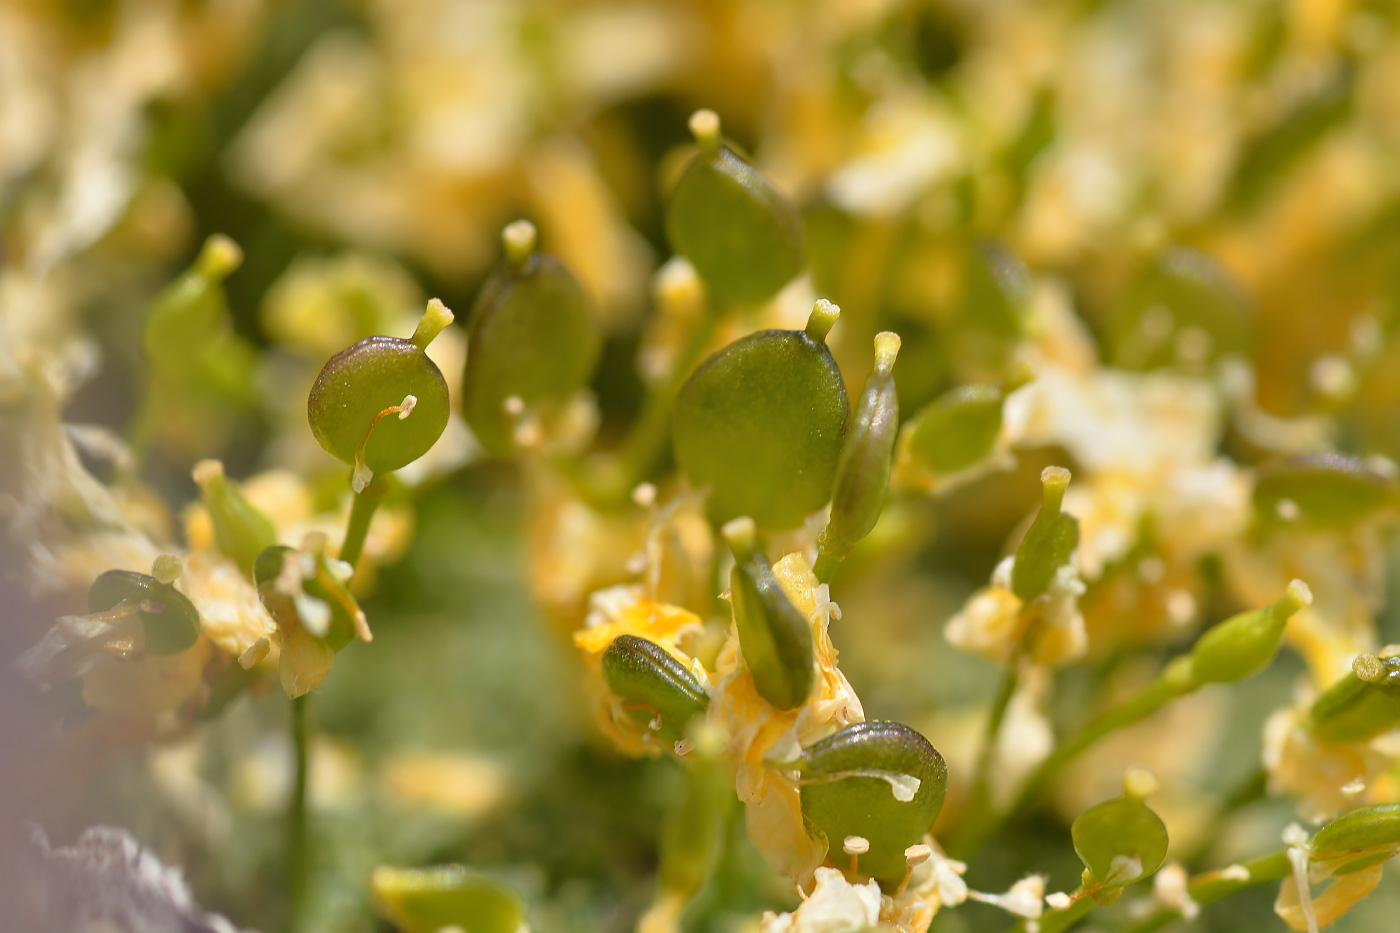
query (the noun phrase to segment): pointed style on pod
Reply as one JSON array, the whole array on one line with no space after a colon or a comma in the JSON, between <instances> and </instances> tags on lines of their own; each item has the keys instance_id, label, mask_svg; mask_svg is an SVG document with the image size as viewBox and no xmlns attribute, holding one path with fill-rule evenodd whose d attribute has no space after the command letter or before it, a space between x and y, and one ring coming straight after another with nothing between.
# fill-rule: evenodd
<instances>
[{"instance_id":1,"label":"pointed style on pod","mask_svg":"<svg viewBox=\"0 0 1400 933\"><path fill-rule=\"evenodd\" d=\"M237 485L228 481L222 463L217 460L204 460L196 464L193 470L193 479L200 488L202 502L209 515L218 549L235 562L247 577L252 578L255 562L259 554L277 542L276 529L271 519L249 502Z\"/></svg>"}]
</instances>

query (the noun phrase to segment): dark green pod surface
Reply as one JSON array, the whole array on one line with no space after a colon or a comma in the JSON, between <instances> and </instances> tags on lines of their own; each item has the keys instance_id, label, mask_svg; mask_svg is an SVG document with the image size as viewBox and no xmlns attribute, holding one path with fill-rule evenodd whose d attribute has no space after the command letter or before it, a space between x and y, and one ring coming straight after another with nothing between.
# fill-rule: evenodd
<instances>
[{"instance_id":1,"label":"dark green pod surface","mask_svg":"<svg viewBox=\"0 0 1400 933\"><path fill-rule=\"evenodd\" d=\"M520 263L503 262L486 283L470 315L467 359L463 381L463 411L469 425L484 447L496 456L512 452L512 421L504 407L507 398L517 397L528 407L541 403L565 401L590 380L602 345L585 290L571 272L555 257L535 253Z\"/></svg>"},{"instance_id":2,"label":"dark green pod surface","mask_svg":"<svg viewBox=\"0 0 1400 933\"><path fill-rule=\"evenodd\" d=\"M1093 884L1104 884L1110 888L1120 888L1150 875L1158 869L1165 859L1168 846L1167 831L1160 818L1140 800L1128 796L1101 803L1082 813L1072 824L1071 833L1074 847L1081 860L1094 876ZM1113 862L1120 856L1138 859L1140 872L1126 874L1116 871Z\"/></svg>"},{"instance_id":3,"label":"dark green pod surface","mask_svg":"<svg viewBox=\"0 0 1400 933\"><path fill-rule=\"evenodd\" d=\"M738 555L730 579L731 598L742 653L758 693L779 709L792 709L804 703L812 690L814 679L814 656L810 625L802 612L794 605L780 585L763 555L757 551Z\"/></svg>"},{"instance_id":4,"label":"dark green pod surface","mask_svg":"<svg viewBox=\"0 0 1400 933\"><path fill-rule=\"evenodd\" d=\"M709 510L718 522L746 514L764 529L784 529L799 525L809 514L823 507L831 497L836 468L850 415L848 398L838 367L824 343L813 339L804 331L766 330L741 338L703 362L684 384L677 399L672 426L675 456L695 487L710 489Z\"/></svg>"},{"instance_id":5,"label":"dark green pod surface","mask_svg":"<svg viewBox=\"0 0 1400 933\"><path fill-rule=\"evenodd\" d=\"M326 451L349 465L355 462L357 447L373 425L364 453L364 464L374 472L392 471L413 462L428 451L445 430L449 414L448 387L439 369L411 340L376 335L357 342L328 361L316 379L308 400L308 419L315 438ZM400 405L409 394L418 401L410 416L402 419L392 413L376 420L382 411Z\"/></svg>"},{"instance_id":6,"label":"dark green pod surface","mask_svg":"<svg viewBox=\"0 0 1400 933\"><path fill-rule=\"evenodd\" d=\"M828 858L838 862L846 836L861 836L871 844L868 852L859 856L858 869L888 887L898 885L904 879L907 865L904 853L909 846L921 843L940 812L946 792L947 770L943 758L921 734L897 722L875 721L851 725L804 749L799 764L802 810L810 831L828 839ZM909 775L920 781L910 800L897 799L891 782L880 775Z\"/></svg>"},{"instance_id":7,"label":"dark green pod surface","mask_svg":"<svg viewBox=\"0 0 1400 933\"><path fill-rule=\"evenodd\" d=\"M876 337L877 367L867 381L838 461L832 499L831 518L821 541L839 552L862 539L874 528L884 504L899 426L899 404L891 370L900 340L893 334L882 334Z\"/></svg>"},{"instance_id":8,"label":"dark green pod surface","mask_svg":"<svg viewBox=\"0 0 1400 933\"><path fill-rule=\"evenodd\" d=\"M627 703L642 707L632 712L634 719L644 727L659 719L659 729L654 733L663 743L672 744L683 738L690 718L707 710L709 698L701 684L677 659L656 643L633 635L621 635L609 644L602 657L602 670L609 689Z\"/></svg>"},{"instance_id":9,"label":"dark green pod surface","mask_svg":"<svg viewBox=\"0 0 1400 933\"><path fill-rule=\"evenodd\" d=\"M913 418L909 427L908 451L917 465L936 474L951 474L970 467L989 455L1001 430L1003 422L1003 394L998 387L991 385L968 385L951 390L925 407Z\"/></svg>"},{"instance_id":10,"label":"dark green pod surface","mask_svg":"<svg viewBox=\"0 0 1400 933\"><path fill-rule=\"evenodd\" d=\"M200 619L198 611L188 598L173 587L145 574L121 570L109 570L98 576L90 586L88 598L90 612L101 612L114 608L124 600L139 607L144 630L145 652L152 655L169 655L181 652L194 644L200 634Z\"/></svg>"},{"instance_id":11,"label":"dark green pod surface","mask_svg":"<svg viewBox=\"0 0 1400 933\"><path fill-rule=\"evenodd\" d=\"M1336 453L1327 453L1288 458L1260 468L1253 493L1253 502L1260 521L1268 523L1288 520L1289 509L1280 507L1280 502L1291 502L1296 508L1297 519L1316 527L1345 527L1370 517L1383 508L1393 508L1400 499L1400 490L1395 477L1370 468L1358 458Z\"/></svg>"},{"instance_id":12,"label":"dark green pod surface","mask_svg":"<svg viewBox=\"0 0 1400 933\"><path fill-rule=\"evenodd\" d=\"M1254 318L1241 290L1215 262L1203 254L1181 248L1166 251L1125 291L1105 325L1105 346L1115 366L1137 370L1156 369L1176 363L1182 351L1200 353L1199 359L1181 361L1204 365L1224 355L1252 356L1254 337ZM1185 332L1206 340L1194 348L1180 339Z\"/></svg>"},{"instance_id":13,"label":"dark green pod surface","mask_svg":"<svg viewBox=\"0 0 1400 933\"><path fill-rule=\"evenodd\" d=\"M675 188L666 213L666 233L673 248L693 264L711 294L723 302L759 303L773 296L802 269L805 261L801 217L792 203L752 166L726 146L718 145L713 151L701 150L690 162Z\"/></svg>"}]
</instances>

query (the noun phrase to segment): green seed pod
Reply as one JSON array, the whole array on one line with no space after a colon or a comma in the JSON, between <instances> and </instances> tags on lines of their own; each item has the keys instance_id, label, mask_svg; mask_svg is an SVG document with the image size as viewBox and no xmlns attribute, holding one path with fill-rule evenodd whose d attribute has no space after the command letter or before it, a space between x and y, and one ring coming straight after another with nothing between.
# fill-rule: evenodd
<instances>
[{"instance_id":1,"label":"green seed pod","mask_svg":"<svg viewBox=\"0 0 1400 933\"><path fill-rule=\"evenodd\" d=\"M1331 861L1353 857L1381 847L1392 850L1400 846L1400 804L1391 803L1368 806L1343 814L1322 827L1315 836L1310 847L1312 859L1322 861Z\"/></svg>"},{"instance_id":2,"label":"green seed pod","mask_svg":"<svg viewBox=\"0 0 1400 933\"><path fill-rule=\"evenodd\" d=\"M1364 653L1353 661L1353 670L1334 684L1317 698L1309 712L1307 723L1310 732L1321 741L1337 743L1366 741L1400 725L1400 657L1381 658Z\"/></svg>"},{"instance_id":3,"label":"green seed pod","mask_svg":"<svg viewBox=\"0 0 1400 933\"><path fill-rule=\"evenodd\" d=\"M1191 674L1196 684L1233 682L1253 675L1268 665L1276 652L1287 622L1300 608L1312 604L1312 595L1305 583L1294 579L1276 603L1264 609L1240 613L1208 629L1197 641L1191 652Z\"/></svg>"},{"instance_id":4,"label":"green seed pod","mask_svg":"<svg viewBox=\"0 0 1400 933\"><path fill-rule=\"evenodd\" d=\"M1126 291L1105 324L1105 347L1115 367L1144 371L1183 363L1196 368L1227 355L1251 356L1254 340L1254 318L1241 290L1215 262L1203 254L1183 249L1168 249Z\"/></svg>"},{"instance_id":5,"label":"green seed pod","mask_svg":"<svg viewBox=\"0 0 1400 933\"><path fill-rule=\"evenodd\" d=\"M695 370L679 392L672 421L673 446L679 464L696 487L709 487L709 511L720 522L745 514L767 529L793 528L829 501L850 413L848 398L836 363L823 341L840 310L828 302L819 300L805 331L767 330L748 335L710 357Z\"/></svg>"},{"instance_id":6,"label":"green seed pod","mask_svg":"<svg viewBox=\"0 0 1400 933\"><path fill-rule=\"evenodd\" d=\"M1024 265L1012 254L995 244L980 243L966 245L961 262L959 289L951 338L954 363L964 378L994 379L1005 369L1015 355L1028 318L1031 295L1031 279Z\"/></svg>"},{"instance_id":7,"label":"green seed pod","mask_svg":"<svg viewBox=\"0 0 1400 933\"><path fill-rule=\"evenodd\" d=\"M702 685L677 659L656 643L633 635L621 635L609 644L602 657L602 670L609 688L627 704L637 706L632 715L639 724L650 727L655 722L655 736L669 746L685 737L686 728L692 717L705 711L710 699Z\"/></svg>"},{"instance_id":8,"label":"green seed pod","mask_svg":"<svg viewBox=\"0 0 1400 933\"><path fill-rule=\"evenodd\" d=\"M902 446L915 466L935 474L950 475L972 467L990 455L1002 428L1004 395L999 387L991 385L969 385L951 390L920 410L905 428Z\"/></svg>"},{"instance_id":9,"label":"green seed pod","mask_svg":"<svg viewBox=\"0 0 1400 933\"><path fill-rule=\"evenodd\" d=\"M706 728L698 733L694 749L686 756L685 786L681 795L673 800L662 827L659 849L658 886L665 895L688 899L696 894L710 876L723 849L728 816L735 801L732 772L722 756L724 741L719 730Z\"/></svg>"},{"instance_id":10,"label":"green seed pod","mask_svg":"<svg viewBox=\"0 0 1400 933\"><path fill-rule=\"evenodd\" d=\"M251 504L236 485L228 482L221 461L206 460L198 462L193 471L193 478L200 487L202 500L211 520L218 549L237 563L245 575L252 576L255 561L261 552L276 542L276 530L270 518Z\"/></svg>"},{"instance_id":11,"label":"green seed pod","mask_svg":"<svg viewBox=\"0 0 1400 933\"><path fill-rule=\"evenodd\" d=\"M376 868L370 879L370 893L377 909L402 933L436 933L445 928L457 928L469 933L516 933L525 927L525 908L519 896L503 883L474 873L459 864L425 868L402 868L383 866Z\"/></svg>"},{"instance_id":12,"label":"green seed pod","mask_svg":"<svg viewBox=\"0 0 1400 933\"><path fill-rule=\"evenodd\" d=\"M1072 824L1071 832L1074 848L1087 869L1084 881L1086 887L1100 886L1094 898L1101 903L1110 903L1122 888L1154 873L1165 860L1168 846L1167 830L1160 819L1142 800L1155 785L1150 775L1140 771L1130 771L1125 781L1124 796L1097 805L1082 813Z\"/></svg>"},{"instance_id":13,"label":"green seed pod","mask_svg":"<svg viewBox=\"0 0 1400 933\"><path fill-rule=\"evenodd\" d=\"M692 262L712 295L720 301L753 304L766 301L802 270L805 261L801 218L794 205L748 162L720 142L719 118L711 111L701 110L691 118L690 125L700 147L676 185L666 212L666 233L673 248Z\"/></svg>"},{"instance_id":14,"label":"green seed pod","mask_svg":"<svg viewBox=\"0 0 1400 933\"><path fill-rule=\"evenodd\" d=\"M322 638L333 651L341 650L367 629L362 610L342 579L338 577L324 553L297 549L275 544L259 554L254 564L254 578L259 597L274 619L284 624L291 619L313 636ZM302 593L317 602L311 604L299 603L296 594L279 589L278 584L287 560L301 561L297 573Z\"/></svg>"},{"instance_id":15,"label":"green seed pod","mask_svg":"<svg viewBox=\"0 0 1400 933\"><path fill-rule=\"evenodd\" d=\"M1289 458L1261 467L1256 479L1253 498L1256 515L1264 523L1301 521L1310 526L1324 528L1345 528L1371 517L1383 509L1393 509L1400 499L1400 487L1393 473L1372 468L1358 458L1330 452Z\"/></svg>"},{"instance_id":16,"label":"green seed pod","mask_svg":"<svg viewBox=\"0 0 1400 933\"><path fill-rule=\"evenodd\" d=\"M391 471L402 467L424 455L444 432L449 416L448 388L442 374L424 351L429 342L453 319L451 313L434 298L411 340L377 335L358 342L330 359L317 377L308 400L308 421L318 442L328 453L357 468L357 490L362 488L361 468L372 472Z\"/></svg>"},{"instance_id":17,"label":"green seed pod","mask_svg":"<svg viewBox=\"0 0 1400 933\"><path fill-rule=\"evenodd\" d=\"M804 749L797 764L803 813L811 831L827 838L829 858L836 859L845 837L858 835L869 842L869 850L858 857L857 871L874 877L885 887L897 886L906 876L905 849L921 842L940 812L946 791L947 771L943 758L921 734L897 722L875 721L850 725Z\"/></svg>"},{"instance_id":18,"label":"green seed pod","mask_svg":"<svg viewBox=\"0 0 1400 933\"><path fill-rule=\"evenodd\" d=\"M899 426L898 400L891 372L900 344L899 336L887 331L876 336L876 366L867 382L837 464L830 520L821 537L821 551L841 559L874 527L882 509L889 483L891 463Z\"/></svg>"},{"instance_id":19,"label":"green seed pod","mask_svg":"<svg viewBox=\"0 0 1400 933\"><path fill-rule=\"evenodd\" d=\"M814 685L814 654L810 625L802 612L794 605L776 579L766 558L755 547L755 531L752 519L742 518L727 523L721 531L737 561L730 575L731 600L742 653L758 693L779 709L792 709L805 702Z\"/></svg>"},{"instance_id":20,"label":"green seed pod","mask_svg":"<svg viewBox=\"0 0 1400 933\"><path fill-rule=\"evenodd\" d=\"M516 416L507 405L532 408L541 404L562 404L587 383L595 369L602 342L583 287L565 265L553 256L534 253L535 229L526 221L509 224L503 234L507 257L486 282L470 316L467 362L463 379L463 414L479 441L490 452L502 457L516 450L514 435Z\"/></svg>"},{"instance_id":21,"label":"green seed pod","mask_svg":"<svg viewBox=\"0 0 1400 933\"><path fill-rule=\"evenodd\" d=\"M146 574L122 570L109 570L98 576L91 584L88 595L89 610L94 613L111 610L124 601L138 608L144 631L144 651L151 655L171 655L185 650L195 644L201 629L199 613L190 600L171 585Z\"/></svg>"},{"instance_id":22,"label":"green seed pod","mask_svg":"<svg viewBox=\"0 0 1400 933\"><path fill-rule=\"evenodd\" d=\"M1071 476L1069 471L1060 467L1051 466L1042 471L1043 497L1042 507L1018 548L1012 570L1011 581L1013 593L1027 603L1046 591L1059 567L1068 563L1078 544L1079 533L1077 519L1062 512L1060 507Z\"/></svg>"},{"instance_id":23,"label":"green seed pod","mask_svg":"<svg viewBox=\"0 0 1400 933\"><path fill-rule=\"evenodd\" d=\"M206 241L193 267L160 294L149 309L144 326L144 341L147 357L156 369L176 373L185 372L204 358L201 352L229 337L232 332L221 282L241 265L242 255L237 245L224 235L214 235Z\"/></svg>"}]
</instances>

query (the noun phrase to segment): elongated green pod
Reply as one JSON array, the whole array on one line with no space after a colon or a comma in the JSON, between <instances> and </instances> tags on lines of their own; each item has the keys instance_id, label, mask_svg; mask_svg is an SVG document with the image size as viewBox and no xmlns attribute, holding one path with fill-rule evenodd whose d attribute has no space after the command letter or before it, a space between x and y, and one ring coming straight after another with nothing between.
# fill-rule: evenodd
<instances>
[{"instance_id":1,"label":"elongated green pod","mask_svg":"<svg viewBox=\"0 0 1400 933\"><path fill-rule=\"evenodd\" d=\"M1121 797L1098 804L1081 814L1072 824L1071 831L1074 848L1087 869L1084 883L1086 888L1096 888L1094 896L1099 903L1111 903L1122 888L1154 873L1165 860L1168 847L1168 833L1161 820L1142 800L1155 784L1146 772L1130 771Z\"/></svg>"},{"instance_id":2,"label":"elongated green pod","mask_svg":"<svg viewBox=\"0 0 1400 933\"><path fill-rule=\"evenodd\" d=\"M839 370L823 340L840 311L828 302L819 300L805 331L765 330L740 339L703 362L681 388L673 415L672 436L677 461L695 486L709 489L708 509L721 522L745 514L767 529L793 528L829 501L850 414L849 402Z\"/></svg>"},{"instance_id":3,"label":"elongated green pod","mask_svg":"<svg viewBox=\"0 0 1400 933\"><path fill-rule=\"evenodd\" d=\"M1069 562L1078 544L1079 532L1077 519L1061 511L1062 501L1071 477L1069 471L1061 467L1051 466L1042 471L1043 500L1041 508L1018 548L1011 576L1011 587L1016 596L1028 603L1046 591L1059 568Z\"/></svg>"},{"instance_id":4,"label":"elongated green pod","mask_svg":"<svg viewBox=\"0 0 1400 933\"><path fill-rule=\"evenodd\" d=\"M401 933L438 933L445 928L456 928L468 933L517 933L524 928L525 910L520 897L504 883L476 873L459 864L426 868L403 868L384 866L375 869L370 879L370 893L376 907Z\"/></svg>"},{"instance_id":5,"label":"elongated green pod","mask_svg":"<svg viewBox=\"0 0 1400 933\"><path fill-rule=\"evenodd\" d=\"M804 749L797 765L804 818L814 836L827 839L829 859L839 860L844 839L854 835L869 842L869 849L857 858L857 872L876 878L886 889L898 885L906 875L905 849L921 842L940 812L946 792L947 770L943 758L921 733L897 722L875 721L850 725Z\"/></svg>"},{"instance_id":6,"label":"elongated green pod","mask_svg":"<svg viewBox=\"0 0 1400 933\"><path fill-rule=\"evenodd\" d=\"M193 266L159 295L148 310L144 328L144 342L147 358L159 371L182 372L198 364L203 352L231 335L232 329L221 283L242 264L242 253L238 246L226 236L214 235L207 240Z\"/></svg>"},{"instance_id":7,"label":"elongated green pod","mask_svg":"<svg viewBox=\"0 0 1400 933\"><path fill-rule=\"evenodd\" d=\"M814 683L814 653L810 625L804 615L792 602L775 577L767 560L755 547L753 520L742 518L726 523L722 533L737 561L730 575L730 595L742 653L758 693L779 709L791 709L803 704L811 693Z\"/></svg>"},{"instance_id":8,"label":"elongated green pod","mask_svg":"<svg viewBox=\"0 0 1400 933\"><path fill-rule=\"evenodd\" d=\"M88 594L89 610L94 613L112 610L124 601L137 609L143 624L145 653L153 655L169 655L181 652L192 646L198 638L201 629L199 612L186 596L170 584L147 574L122 570L109 570L98 576L90 586Z\"/></svg>"},{"instance_id":9,"label":"elongated green pod","mask_svg":"<svg viewBox=\"0 0 1400 933\"><path fill-rule=\"evenodd\" d=\"M702 685L681 663L657 643L632 635L621 635L608 645L601 659L602 671L609 688L627 704L637 708L632 711L637 723L652 729L659 740L669 745L685 737L686 728L693 716L703 713L708 706L709 697Z\"/></svg>"},{"instance_id":10,"label":"elongated green pod","mask_svg":"<svg viewBox=\"0 0 1400 933\"><path fill-rule=\"evenodd\" d=\"M1376 849L1381 849L1384 857L1391 857L1400 846L1400 804L1391 803L1367 806L1339 816L1318 830L1310 846L1311 857L1317 861L1331 861L1343 863L1336 873L1343 874L1366 866L1360 862L1368 862Z\"/></svg>"},{"instance_id":11,"label":"elongated green pod","mask_svg":"<svg viewBox=\"0 0 1400 933\"><path fill-rule=\"evenodd\" d=\"M839 558L848 554L852 546L868 534L878 519L888 490L891 465L899 427L899 405L891 371L901 342L896 334L885 332L876 336L876 366L866 384L838 460L829 522L821 537L821 551Z\"/></svg>"},{"instance_id":12,"label":"elongated green pod","mask_svg":"<svg viewBox=\"0 0 1400 933\"><path fill-rule=\"evenodd\" d=\"M509 225L503 233L507 256L487 280L470 315L467 359L463 377L462 413L482 446L500 457L514 453L516 416L509 408L531 409L541 405L562 404L587 383L593 373L601 347L601 337L584 288L568 268L556 257L535 252L535 228L523 220Z\"/></svg>"},{"instance_id":13,"label":"elongated green pod","mask_svg":"<svg viewBox=\"0 0 1400 933\"><path fill-rule=\"evenodd\" d=\"M788 198L742 157L720 141L719 119L712 111L699 111L691 118L691 128L699 144L699 152L691 160L674 189L666 214L666 233L673 248L692 262L712 295L721 301L753 304L767 300L800 272L805 262L801 216Z\"/></svg>"},{"instance_id":14,"label":"elongated green pod","mask_svg":"<svg viewBox=\"0 0 1400 933\"><path fill-rule=\"evenodd\" d=\"M1301 608L1312 603L1312 595L1306 584L1295 578L1275 603L1267 608L1240 613L1208 629L1197 641L1190 654L1192 677L1197 684L1233 682L1251 676L1266 667L1275 655L1288 620Z\"/></svg>"},{"instance_id":15,"label":"elongated green pod","mask_svg":"<svg viewBox=\"0 0 1400 933\"><path fill-rule=\"evenodd\" d=\"M1266 525L1299 522L1311 527L1344 528L1371 517L1384 509L1393 510L1400 501L1400 484L1391 470L1378 470L1358 458L1335 453L1298 456L1278 461L1260 468L1253 492L1253 502L1258 520Z\"/></svg>"},{"instance_id":16,"label":"elongated green pod","mask_svg":"<svg viewBox=\"0 0 1400 933\"><path fill-rule=\"evenodd\" d=\"M254 564L259 554L276 542L276 529L271 519L250 503L237 486L226 479L222 462L215 460L207 460L197 463L192 476L201 489L201 498L213 526L215 542L220 551L235 561L246 576L252 577Z\"/></svg>"},{"instance_id":17,"label":"elongated green pod","mask_svg":"<svg viewBox=\"0 0 1400 933\"><path fill-rule=\"evenodd\" d=\"M1306 720L1308 730L1320 740L1333 743L1366 741L1400 725L1400 658L1362 654L1353 661L1353 670L1331 686L1314 701Z\"/></svg>"}]
</instances>

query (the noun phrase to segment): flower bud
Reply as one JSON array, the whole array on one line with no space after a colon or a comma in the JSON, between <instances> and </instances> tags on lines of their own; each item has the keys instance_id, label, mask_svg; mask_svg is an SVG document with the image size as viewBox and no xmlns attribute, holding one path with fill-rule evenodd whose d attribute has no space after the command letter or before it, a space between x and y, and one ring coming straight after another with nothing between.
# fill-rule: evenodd
<instances>
[{"instance_id":1,"label":"flower bud","mask_svg":"<svg viewBox=\"0 0 1400 933\"><path fill-rule=\"evenodd\" d=\"M1337 862L1340 867L1334 869L1334 874L1348 874L1392 856L1400 846L1400 804L1391 803L1364 807L1339 816L1320 829L1313 839L1310 848L1313 861Z\"/></svg>"},{"instance_id":2,"label":"flower bud","mask_svg":"<svg viewBox=\"0 0 1400 933\"><path fill-rule=\"evenodd\" d=\"M632 635L620 635L606 648L601 661L602 670L609 689L624 701L638 724L651 729L662 742L671 745L685 736L686 728L692 717L705 711L710 700L704 688L686 667L657 643Z\"/></svg>"},{"instance_id":3,"label":"flower bud","mask_svg":"<svg viewBox=\"0 0 1400 933\"><path fill-rule=\"evenodd\" d=\"M516 933L525 928L525 908L519 896L502 882L471 872L462 865L446 865L427 868L402 868L382 866L375 869L370 878L370 893L377 909L402 933L438 933L445 928L456 928L477 933Z\"/></svg>"},{"instance_id":4,"label":"flower bud","mask_svg":"<svg viewBox=\"0 0 1400 933\"><path fill-rule=\"evenodd\" d=\"M680 389L672 421L673 443L677 461L695 486L710 489L708 509L719 522L747 514L766 530L792 528L829 501L850 414L848 397L839 370L823 340L840 311L828 301L818 301L805 331L766 330L741 338L703 362Z\"/></svg>"},{"instance_id":5,"label":"flower bud","mask_svg":"<svg viewBox=\"0 0 1400 933\"><path fill-rule=\"evenodd\" d=\"M775 577L767 560L755 547L753 521L743 517L727 523L721 530L737 561L730 575L730 595L743 658L759 694L779 709L791 709L803 704L812 691L814 680L814 652L810 626L804 615L792 602Z\"/></svg>"},{"instance_id":6,"label":"flower bud","mask_svg":"<svg viewBox=\"0 0 1400 933\"><path fill-rule=\"evenodd\" d=\"M1345 528L1371 517L1383 509L1393 509L1400 500L1400 488L1392 467L1378 469L1355 457L1330 452L1287 458L1260 468L1252 494L1257 520L1266 525L1298 522L1318 528Z\"/></svg>"},{"instance_id":7,"label":"flower bud","mask_svg":"<svg viewBox=\"0 0 1400 933\"><path fill-rule=\"evenodd\" d=\"M1208 629L1197 641L1190 654L1192 678L1198 684L1230 682L1243 679L1257 673L1269 664L1277 650L1288 619L1301 608L1312 603L1312 594L1303 581L1294 579L1275 604L1264 609L1240 613Z\"/></svg>"},{"instance_id":8,"label":"flower bud","mask_svg":"<svg viewBox=\"0 0 1400 933\"><path fill-rule=\"evenodd\" d=\"M1011 576L1011 590L1024 602L1029 602L1045 592L1059 567L1069 562L1078 544L1079 537L1078 520L1061 512L1063 498L1071 477L1070 472L1062 467L1051 466L1042 471L1043 500L1041 508L1017 550Z\"/></svg>"},{"instance_id":9,"label":"flower bud","mask_svg":"<svg viewBox=\"0 0 1400 933\"><path fill-rule=\"evenodd\" d=\"M821 537L822 550L842 559L874 527L884 504L899 421L898 400L891 372L901 342L896 334L884 332L876 336L876 367L867 382L837 464L830 520Z\"/></svg>"},{"instance_id":10,"label":"flower bud","mask_svg":"<svg viewBox=\"0 0 1400 933\"><path fill-rule=\"evenodd\" d=\"M921 734L897 722L875 721L850 725L804 749L797 764L803 815L812 828L827 839L829 857L834 857L848 836L858 836L869 842L869 850L858 856L858 872L874 877L888 888L899 884L907 874L906 848L921 842L941 810L946 791L947 771L943 758Z\"/></svg>"},{"instance_id":11,"label":"flower bud","mask_svg":"<svg viewBox=\"0 0 1400 933\"><path fill-rule=\"evenodd\" d=\"M195 465L192 477L200 487L202 502L209 515L218 549L236 563L246 576L251 578L255 560L264 549L276 543L276 530L270 518L250 503L238 487L227 480L222 463L216 460L204 460Z\"/></svg>"},{"instance_id":12,"label":"flower bud","mask_svg":"<svg viewBox=\"0 0 1400 933\"><path fill-rule=\"evenodd\" d=\"M691 118L690 125L700 147L676 185L666 212L666 233L673 248L693 264L712 295L722 301L755 304L769 299L801 270L805 261L801 217L792 202L742 157L721 142L718 116L704 109Z\"/></svg>"},{"instance_id":13,"label":"flower bud","mask_svg":"<svg viewBox=\"0 0 1400 933\"><path fill-rule=\"evenodd\" d=\"M88 594L89 610L94 613L109 611L124 602L136 609L143 625L145 653L153 655L170 655L184 651L195 643L201 631L199 612L187 597L168 582L163 582L150 575L124 570L109 570L98 576L90 586Z\"/></svg>"},{"instance_id":14,"label":"flower bud","mask_svg":"<svg viewBox=\"0 0 1400 933\"><path fill-rule=\"evenodd\" d=\"M356 491L368 484L370 473L397 470L425 454L440 437L449 419L449 402L446 382L435 364L427 356L423 349L452 316L437 300L433 300L412 340L378 335L357 342L328 361L316 379L308 400L308 421L317 440L326 451L346 463L356 466Z\"/></svg>"},{"instance_id":15,"label":"flower bud","mask_svg":"<svg viewBox=\"0 0 1400 933\"><path fill-rule=\"evenodd\" d=\"M1396 690L1395 681L1400 679L1400 657L1381 657L1364 653L1353 661L1353 671L1340 679L1314 701L1307 718L1307 726L1314 736L1326 742L1354 742L1365 741L1400 725L1400 690Z\"/></svg>"},{"instance_id":16,"label":"flower bud","mask_svg":"<svg viewBox=\"0 0 1400 933\"><path fill-rule=\"evenodd\" d=\"M1123 796L1099 804L1082 813L1072 824L1071 835L1075 850L1087 869L1084 880L1085 888L1097 888L1094 898L1101 903L1111 903L1122 888L1150 875L1158 869L1165 859L1168 846L1167 830L1161 820L1143 801L1142 795L1154 782L1142 780L1141 772L1130 771L1125 779Z\"/></svg>"},{"instance_id":17,"label":"flower bud","mask_svg":"<svg viewBox=\"0 0 1400 933\"><path fill-rule=\"evenodd\" d=\"M543 405L562 405L591 379L601 347L601 340L585 289L558 258L535 252L535 229L526 221L516 221L502 232L507 255L482 288L470 317L467 360L463 380L463 413L477 438L488 451L502 457L515 451L515 416L507 405L531 409Z\"/></svg>"},{"instance_id":18,"label":"flower bud","mask_svg":"<svg viewBox=\"0 0 1400 933\"><path fill-rule=\"evenodd\" d=\"M970 385L952 389L920 410L904 429L900 443L902 457L906 457L916 469L939 475L950 475L974 466L991 454L1003 424L1003 391L995 385Z\"/></svg>"}]
</instances>

